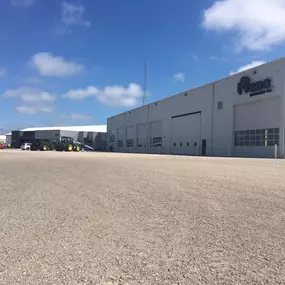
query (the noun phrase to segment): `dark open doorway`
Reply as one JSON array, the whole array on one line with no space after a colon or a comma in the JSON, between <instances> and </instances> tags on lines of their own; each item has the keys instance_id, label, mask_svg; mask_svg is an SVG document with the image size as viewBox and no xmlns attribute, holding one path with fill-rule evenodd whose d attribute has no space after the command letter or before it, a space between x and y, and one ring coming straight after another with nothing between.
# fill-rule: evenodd
<instances>
[{"instance_id":1,"label":"dark open doorway","mask_svg":"<svg viewBox=\"0 0 285 285\"><path fill-rule=\"evenodd\" d=\"M206 139L203 139L202 142L202 156L206 156L206 151L207 147L206 143Z\"/></svg>"}]
</instances>

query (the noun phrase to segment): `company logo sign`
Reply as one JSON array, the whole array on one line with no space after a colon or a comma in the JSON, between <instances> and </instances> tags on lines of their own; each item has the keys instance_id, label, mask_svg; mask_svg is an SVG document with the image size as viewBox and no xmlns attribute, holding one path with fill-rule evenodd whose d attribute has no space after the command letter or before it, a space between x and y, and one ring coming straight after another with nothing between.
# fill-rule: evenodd
<instances>
[{"instance_id":1,"label":"company logo sign","mask_svg":"<svg viewBox=\"0 0 285 285\"><path fill-rule=\"evenodd\" d=\"M250 93L250 97L251 97L264 94L267 93L271 93L272 91L272 80L267 78L268 79L262 80L264 81L251 82L251 79L247 76L243 76L237 86L237 90L240 95L242 95L244 91L245 94Z\"/></svg>"}]
</instances>

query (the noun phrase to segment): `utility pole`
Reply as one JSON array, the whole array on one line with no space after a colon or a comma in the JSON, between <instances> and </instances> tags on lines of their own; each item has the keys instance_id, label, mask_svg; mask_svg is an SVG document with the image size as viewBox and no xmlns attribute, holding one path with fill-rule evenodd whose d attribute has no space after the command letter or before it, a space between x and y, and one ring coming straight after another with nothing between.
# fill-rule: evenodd
<instances>
[{"instance_id":1,"label":"utility pole","mask_svg":"<svg viewBox=\"0 0 285 285\"><path fill-rule=\"evenodd\" d=\"M144 82L143 97L143 104L144 106L147 102L147 61L145 61L144 72Z\"/></svg>"}]
</instances>

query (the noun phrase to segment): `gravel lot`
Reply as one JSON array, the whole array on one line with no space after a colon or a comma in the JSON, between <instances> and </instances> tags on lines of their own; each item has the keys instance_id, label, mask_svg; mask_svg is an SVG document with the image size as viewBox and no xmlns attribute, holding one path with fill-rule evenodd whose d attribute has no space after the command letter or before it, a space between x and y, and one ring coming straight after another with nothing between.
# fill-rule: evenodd
<instances>
[{"instance_id":1,"label":"gravel lot","mask_svg":"<svg viewBox=\"0 0 285 285\"><path fill-rule=\"evenodd\" d=\"M188 285L197 284L285 284L285 161L208 158L92 153L73 153L4 151L0 150L0 285L17 284L33 285L48 284L88 285L99 284L184 284Z\"/></svg>"}]
</instances>

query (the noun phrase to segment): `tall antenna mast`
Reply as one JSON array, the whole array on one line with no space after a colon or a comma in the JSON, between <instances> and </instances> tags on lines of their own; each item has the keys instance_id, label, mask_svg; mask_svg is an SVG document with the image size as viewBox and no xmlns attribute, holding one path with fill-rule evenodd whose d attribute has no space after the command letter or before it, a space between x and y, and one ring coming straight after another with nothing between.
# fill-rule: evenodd
<instances>
[{"instance_id":1,"label":"tall antenna mast","mask_svg":"<svg viewBox=\"0 0 285 285\"><path fill-rule=\"evenodd\" d=\"M147 102L147 61L145 61L144 72L144 82L143 97L143 104L144 106Z\"/></svg>"}]
</instances>

